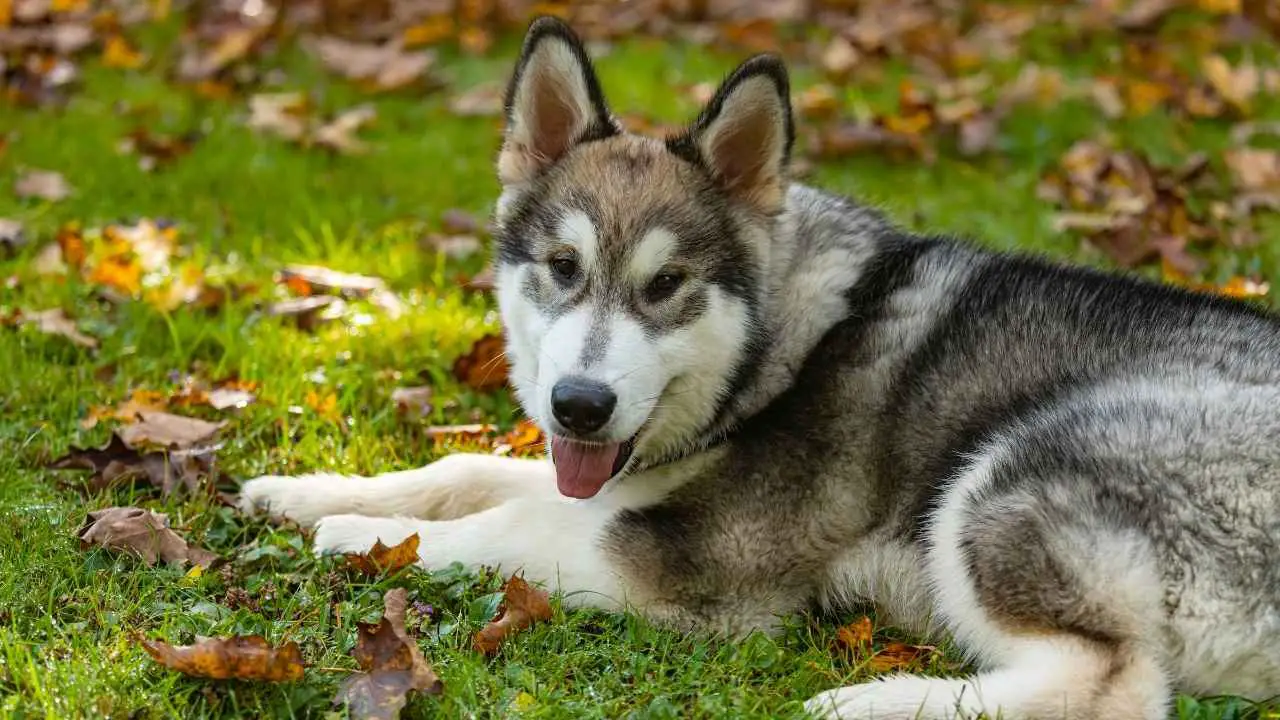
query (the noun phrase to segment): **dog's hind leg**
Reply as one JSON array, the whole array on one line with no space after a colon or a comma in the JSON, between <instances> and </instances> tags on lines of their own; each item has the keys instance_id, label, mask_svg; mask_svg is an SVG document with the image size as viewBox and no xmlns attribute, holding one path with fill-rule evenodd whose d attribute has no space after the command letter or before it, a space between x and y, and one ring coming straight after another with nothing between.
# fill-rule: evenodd
<instances>
[{"instance_id":1,"label":"dog's hind leg","mask_svg":"<svg viewBox=\"0 0 1280 720\"><path fill-rule=\"evenodd\" d=\"M420 468L364 478L322 473L296 476L265 476L247 482L241 487L240 506L245 512L263 512L285 516L305 526L313 525L326 515L351 514L380 517L400 516L434 520L447 520L482 511L516 498L555 496L554 470L548 460L518 459L478 454L455 454Z\"/></svg>"},{"instance_id":2,"label":"dog's hind leg","mask_svg":"<svg viewBox=\"0 0 1280 720\"><path fill-rule=\"evenodd\" d=\"M806 707L821 716L856 720L985 718L1012 720L1079 720L1116 717L1162 720L1171 699L1170 683L1162 666L1163 591L1151 541L1092 492L1098 487L1085 478L1041 476L1024 483L1016 476L996 475L991 461L979 463L947 490L929 530L928 567L937 611L961 646L989 670L967 678L949 679L903 676L832 690L813 698Z\"/></svg>"}]
</instances>

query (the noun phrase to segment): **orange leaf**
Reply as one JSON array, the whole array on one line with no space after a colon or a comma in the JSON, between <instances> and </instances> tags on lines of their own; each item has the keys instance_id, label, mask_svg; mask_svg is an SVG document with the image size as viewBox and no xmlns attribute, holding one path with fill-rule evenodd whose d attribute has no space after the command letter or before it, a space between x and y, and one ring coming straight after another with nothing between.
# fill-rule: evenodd
<instances>
[{"instance_id":1,"label":"orange leaf","mask_svg":"<svg viewBox=\"0 0 1280 720\"><path fill-rule=\"evenodd\" d=\"M417 562L420 536L415 533L394 546L386 546L379 538L367 553L349 553L344 555L350 565L364 574L373 577L394 572Z\"/></svg>"},{"instance_id":2,"label":"orange leaf","mask_svg":"<svg viewBox=\"0 0 1280 720\"><path fill-rule=\"evenodd\" d=\"M191 676L219 679L235 679L274 682L294 681L303 678L304 664L298 644L291 641L277 647L271 646L261 635L206 638L188 646L172 646L164 642L141 639L140 643L151 657L164 666Z\"/></svg>"},{"instance_id":3,"label":"orange leaf","mask_svg":"<svg viewBox=\"0 0 1280 720\"><path fill-rule=\"evenodd\" d=\"M863 651L871 646L873 635L873 624L871 618L864 615L862 618L839 629L836 636L837 644L847 649L855 651Z\"/></svg>"},{"instance_id":4,"label":"orange leaf","mask_svg":"<svg viewBox=\"0 0 1280 720\"><path fill-rule=\"evenodd\" d=\"M868 664L871 669L877 672L886 672L903 668L909 666L933 653L936 648L932 646L919 646L898 642L891 642L871 657Z\"/></svg>"},{"instance_id":5,"label":"orange leaf","mask_svg":"<svg viewBox=\"0 0 1280 720\"><path fill-rule=\"evenodd\" d=\"M505 357L503 337L498 334L489 334L477 340L467 354L459 357L454 363L453 372L456 378L475 390L486 391L499 388L506 384L508 375L508 367Z\"/></svg>"},{"instance_id":6,"label":"orange leaf","mask_svg":"<svg viewBox=\"0 0 1280 720\"><path fill-rule=\"evenodd\" d=\"M495 618L477 633L473 638L473 646L476 651L489 655L495 654L504 641L514 634L541 620L548 620L553 616L547 592L530 586L522 577L512 576L503 587L504 599Z\"/></svg>"}]
</instances>

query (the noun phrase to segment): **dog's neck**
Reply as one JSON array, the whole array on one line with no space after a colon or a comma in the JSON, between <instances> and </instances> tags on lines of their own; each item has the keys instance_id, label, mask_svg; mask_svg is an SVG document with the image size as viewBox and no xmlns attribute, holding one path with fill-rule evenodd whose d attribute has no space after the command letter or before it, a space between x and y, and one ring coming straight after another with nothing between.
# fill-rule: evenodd
<instances>
[{"instance_id":1,"label":"dog's neck","mask_svg":"<svg viewBox=\"0 0 1280 720\"><path fill-rule=\"evenodd\" d=\"M787 194L787 208L778 221L765 255L763 288L758 307L758 332L753 352L744 359L745 380L732 394L728 404L703 436L703 446L730 431L744 420L757 413L792 385L799 370L824 334L850 313L847 295L875 253L878 238L893 228L878 212L856 205L847 199L794 183Z\"/></svg>"}]
</instances>

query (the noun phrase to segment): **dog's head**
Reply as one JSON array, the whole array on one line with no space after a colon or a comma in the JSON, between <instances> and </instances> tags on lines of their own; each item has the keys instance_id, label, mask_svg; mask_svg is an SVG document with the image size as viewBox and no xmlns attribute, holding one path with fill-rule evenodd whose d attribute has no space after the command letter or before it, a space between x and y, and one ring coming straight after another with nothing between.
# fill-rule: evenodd
<instances>
[{"instance_id":1,"label":"dog's head","mask_svg":"<svg viewBox=\"0 0 1280 720\"><path fill-rule=\"evenodd\" d=\"M715 418L732 389L749 368L770 238L786 201L786 166L793 138L787 74L781 61L771 56L755 56L733 72L684 134L663 140L628 134L613 119L580 40L560 21L544 18L531 25L506 96L506 130L497 168L503 191L497 207L497 284L513 384L523 407L548 432L561 493L587 498L640 461L668 456L691 443Z\"/></svg>"}]
</instances>

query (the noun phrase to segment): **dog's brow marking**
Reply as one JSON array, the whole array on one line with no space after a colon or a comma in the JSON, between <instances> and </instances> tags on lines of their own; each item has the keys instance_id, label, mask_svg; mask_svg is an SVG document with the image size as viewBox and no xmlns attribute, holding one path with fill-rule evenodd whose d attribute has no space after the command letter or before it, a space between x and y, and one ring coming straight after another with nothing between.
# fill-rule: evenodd
<instances>
[{"instance_id":1,"label":"dog's brow marking","mask_svg":"<svg viewBox=\"0 0 1280 720\"><path fill-rule=\"evenodd\" d=\"M590 217L586 213L579 210L573 210L566 214L561 224L560 233L560 240L573 246L578 250L582 267L588 271L596 266L598 255L598 237L596 229Z\"/></svg>"},{"instance_id":2,"label":"dog's brow marking","mask_svg":"<svg viewBox=\"0 0 1280 720\"><path fill-rule=\"evenodd\" d=\"M637 282L645 282L658 272L674 253L678 242L677 237L669 230L660 227L649 230L640 240L632 254L628 267L628 275Z\"/></svg>"}]
</instances>

